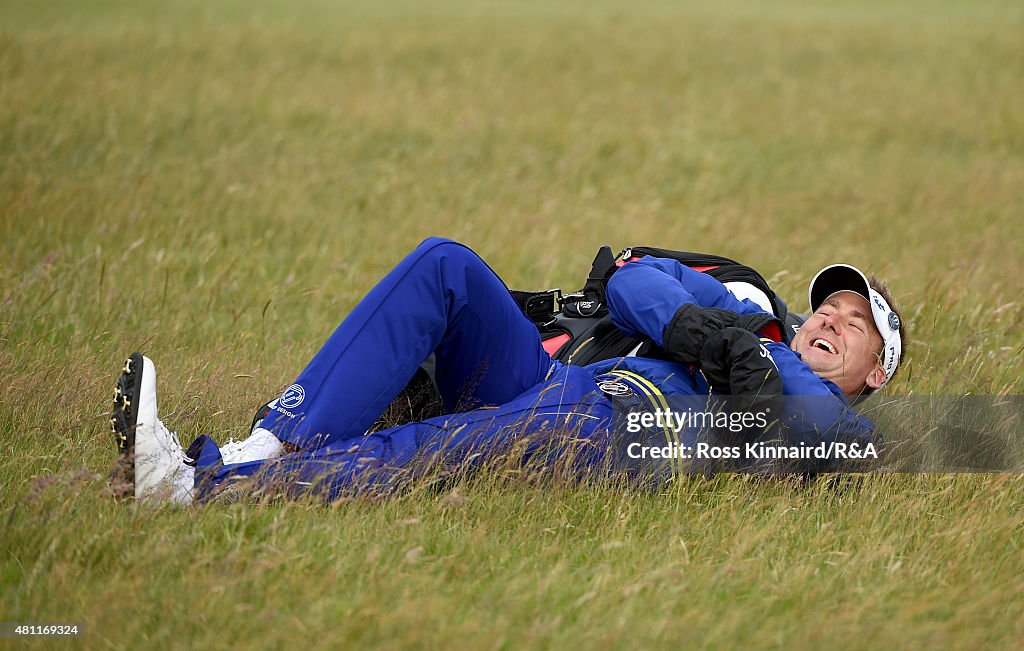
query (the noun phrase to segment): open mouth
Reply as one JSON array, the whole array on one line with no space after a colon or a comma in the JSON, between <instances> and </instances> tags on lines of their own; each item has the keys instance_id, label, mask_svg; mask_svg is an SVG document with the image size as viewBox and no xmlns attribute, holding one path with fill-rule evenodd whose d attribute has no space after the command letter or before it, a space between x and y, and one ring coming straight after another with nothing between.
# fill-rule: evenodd
<instances>
[{"instance_id":1,"label":"open mouth","mask_svg":"<svg viewBox=\"0 0 1024 651\"><path fill-rule=\"evenodd\" d=\"M834 355L838 353L834 345L826 340L821 338L818 338L811 341L810 344L812 347L820 349Z\"/></svg>"}]
</instances>

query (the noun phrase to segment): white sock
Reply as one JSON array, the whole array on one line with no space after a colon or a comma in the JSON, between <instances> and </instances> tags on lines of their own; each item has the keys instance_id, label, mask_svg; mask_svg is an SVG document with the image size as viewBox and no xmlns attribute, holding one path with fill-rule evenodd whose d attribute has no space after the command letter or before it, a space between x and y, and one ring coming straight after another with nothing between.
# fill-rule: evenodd
<instances>
[{"instance_id":1,"label":"white sock","mask_svg":"<svg viewBox=\"0 0 1024 651\"><path fill-rule=\"evenodd\" d=\"M224 464L235 464L267 459L275 458L281 455L283 451L282 442L269 430L257 427L245 441L231 441L220 448Z\"/></svg>"}]
</instances>

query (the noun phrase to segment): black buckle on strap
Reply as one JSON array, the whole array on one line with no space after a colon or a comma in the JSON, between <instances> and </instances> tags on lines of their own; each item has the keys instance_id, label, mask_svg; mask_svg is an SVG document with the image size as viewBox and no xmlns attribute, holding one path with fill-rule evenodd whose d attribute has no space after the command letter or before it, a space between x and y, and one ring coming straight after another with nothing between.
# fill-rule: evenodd
<instances>
[{"instance_id":1,"label":"black buckle on strap","mask_svg":"<svg viewBox=\"0 0 1024 651\"><path fill-rule=\"evenodd\" d=\"M540 292L533 295L526 299L524 309L527 316L532 320L539 323L549 322L561 309L562 294L560 289L552 289L544 292Z\"/></svg>"}]
</instances>

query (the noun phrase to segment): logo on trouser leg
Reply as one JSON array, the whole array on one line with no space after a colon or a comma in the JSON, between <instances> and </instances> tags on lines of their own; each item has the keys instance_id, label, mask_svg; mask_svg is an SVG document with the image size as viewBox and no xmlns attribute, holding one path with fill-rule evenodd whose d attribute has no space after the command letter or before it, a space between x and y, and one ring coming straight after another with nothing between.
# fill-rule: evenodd
<instances>
[{"instance_id":1,"label":"logo on trouser leg","mask_svg":"<svg viewBox=\"0 0 1024 651\"><path fill-rule=\"evenodd\" d=\"M286 409L293 409L303 403L305 394L304 388L298 384L293 384L285 391L279 401L280 406Z\"/></svg>"}]
</instances>

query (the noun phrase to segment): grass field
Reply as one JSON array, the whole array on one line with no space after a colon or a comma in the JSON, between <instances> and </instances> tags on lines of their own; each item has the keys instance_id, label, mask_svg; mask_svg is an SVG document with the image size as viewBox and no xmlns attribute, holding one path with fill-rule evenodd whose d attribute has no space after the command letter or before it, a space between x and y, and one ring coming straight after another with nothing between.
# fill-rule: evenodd
<instances>
[{"instance_id":1,"label":"grass field","mask_svg":"<svg viewBox=\"0 0 1024 651\"><path fill-rule=\"evenodd\" d=\"M243 434L255 407L287 385L357 299L402 255L427 235L448 235L472 245L514 287L575 289L598 245L651 244L726 254L760 268L792 305L803 308L807 279L828 261L850 261L887 279L903 306L913 340L893 395L1024 394L1024 9L1019 2L629 2L337 1L0 1L0 622L79 622L79 648L367 647L466 648L892 647L1019 648L1024 641L1024 479L1017 475L875 475L847 490L727 477L687 480L657 495L481 475L450 493L420 490L378 501L214 505L178 511L112 503L104 487L114 456L106 413L114 376L127 352L144 350L160 368L162 415L186 439L203 432L220 439Z\"/></svg>"}]
</instances>

